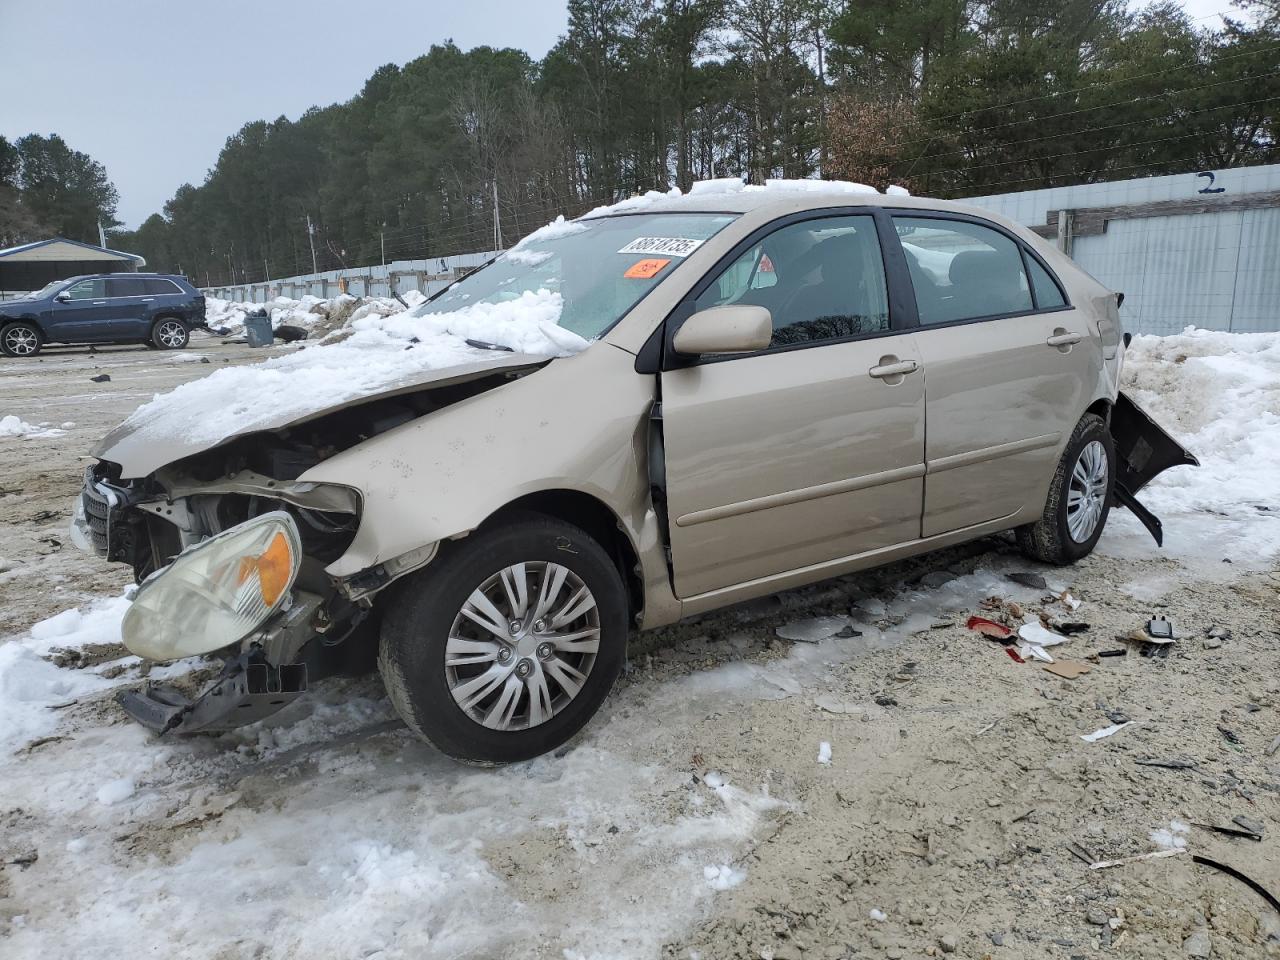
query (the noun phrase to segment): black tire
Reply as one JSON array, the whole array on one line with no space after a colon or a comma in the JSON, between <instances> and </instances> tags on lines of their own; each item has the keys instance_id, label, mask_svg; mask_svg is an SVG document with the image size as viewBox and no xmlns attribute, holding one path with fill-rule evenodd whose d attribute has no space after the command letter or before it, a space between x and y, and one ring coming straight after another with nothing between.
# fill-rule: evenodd
<instances>
[{"instance_id":1,"label":"black tire","mask_svg":"<svg viewBox=\"0 0 1280 960\"><path fill-rule=\"evenodd\" d=\"M4 324L0 331L0 352L7 356L17 358L26 358L38 355L44 344L44 338L41 330L37 325L23 320Z\"/></svg>"},{"instance_id":2,"label":"black tire","mask_svg":"<svg viewBox=\"0 0 1280 960\"><path fill-rule=\"evenodd\" d=\"M189 344L190 334L188 326L178 318L172 317L162 317L154 323L150 337L150 344L158 349L183 349Z\"/></svg>"},{"instance_id":3,"label":"black tire","mask_svg":"<svg viewBox=\"0 0 1280 960\"><path fill-rule=\"evenodd\" d=\"M150 349L160 349L157 345L150 340L148 340L143 342L143 345Z\"/></svg>"},{"instance_id":4,"label":"black tire","mask_svg":"<svg viewBox=\"0 0 1280 960\"><path fill-rule=\"evenodd\" d=\"M1078 422L1067 444L1052 481L1042 517L1036 523L1018 528L1016 534L1019 547L1028 557L1048 564L1063 565L1077 561L1091 553L1102 533L1108 517L1115 475L1116 459L1113 439L1103 418L1087 412ZM1087 448L1097 442L1105 453L1106 476L1096 519L1090 532L1079 541L1072 532L1068 509L1073 473Z\"/></svg>"},{"instance_id":5,"label":"black tire","mask_svg":"<svg viewBox=\"0 0 1280 960\"><path fill-rule=\"evenodd\" d=\"M425 568L396 585L383 614L378 665L392 703L411 730L442 752L460 761L488 765L523 761L553 750L574 736L596 712L611 689L623 665L628 631L628 608L625 587L608 553L579 528L552 518L533 515L502 526L482 530L447 548ZM590 591L598 620L598 647L579 691L555 709L550 718L530 727L527 693L522 691L516 702L525 706L526 726L518 729L490 729L469 714L453 697L446 665L446 645L464 604L487 580L512 565L527 562L532 570L545 561L567 569ZM510 660L459 669L479 672L518 667L527 660L539 672L538 656L514 650ZM480 631L481 641L495 643L486 632ZM565 695L548 672L550 686ZM531 599L527 621L531 623L534 612ZM504 688L494 687L495 700Z\"/></svg>"}]
</instances>

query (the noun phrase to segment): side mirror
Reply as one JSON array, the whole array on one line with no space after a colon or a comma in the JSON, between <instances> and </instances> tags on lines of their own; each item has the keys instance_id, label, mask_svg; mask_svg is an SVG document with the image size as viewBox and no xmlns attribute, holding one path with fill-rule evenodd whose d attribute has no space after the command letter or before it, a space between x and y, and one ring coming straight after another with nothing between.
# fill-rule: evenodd
<instances>
[{"instance_id":1,"label":"side mirror","mask_svg":"<svg viewBox=\"0 0 1280 960\"><path fill-rule=\"evenodd\" d=\"M772 341L773 328L770 311L762 306L746 305L725 305L702 310L689 317L674 335L673 346L677 353L686 355L750 353L766 349Z\"/></svg>"},{"instance_id":2,"label":"side mirror","mask_svg":"<svg viewBox=\"0 0 1280 960\"><path fill-rule=\"evenodd\" d=\"M59 302L67 302L71 300L69 293L64 291L57 294L55 300Z\"/></svg>"}]
</instances>

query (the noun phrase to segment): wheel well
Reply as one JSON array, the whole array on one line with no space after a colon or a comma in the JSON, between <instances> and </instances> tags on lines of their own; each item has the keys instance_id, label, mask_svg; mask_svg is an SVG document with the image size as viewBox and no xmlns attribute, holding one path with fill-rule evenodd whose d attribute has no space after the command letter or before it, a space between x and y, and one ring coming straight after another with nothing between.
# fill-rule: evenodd
<instances>
[{"instance_id":1,"label":"wheel well","mask_svg":"<svg viewBox=\"0 0 1280 960\"><path fill-rule=\"evenodd\" d=\"M176 320L180 322L186 323L185 319L181 314L169 312L157 315L153 321L153 327L158 323L165 320Z\"/></svg>"},{"instance_id":2,"label":"wheel well","mask_svg":"<svg viewBox=\"0 0 1280 960\"><path fill-rule=\"evenodd\" d=\"M490 526L515 513L537 512L580 527L609 553L626 587L633 623L643 610L644 596L638 556L630 539L620 526L618 519L611 509L591 495L578 491L558 489L529 494L506 505L487 518L481 526Z\"/></svg>"},{"instance_id":3,"label":"wheel well","mask_svg":"<svg viewBox=\"0 0 1280 960\"><path fill-rule=\"evenodd\" d=\"M36 318L22 317L17 318L7 318L0 320L0 330L16 324L22 324L36 329L42 337L46 334L41 323Z\"/></svg>"},{"instance_id":4,"label":"wheel well","mask_svg":"<svg viewBox=\"0 0 1280 960\"><path fill-rule=\"evenodd\" d=\"M1091 413L1100 417L1104 422L1109 424L1112 405L1110 401L1104 398L1100 398L1092 403L1087 409L1085 413Z\"/></svg>"}]
</instances>

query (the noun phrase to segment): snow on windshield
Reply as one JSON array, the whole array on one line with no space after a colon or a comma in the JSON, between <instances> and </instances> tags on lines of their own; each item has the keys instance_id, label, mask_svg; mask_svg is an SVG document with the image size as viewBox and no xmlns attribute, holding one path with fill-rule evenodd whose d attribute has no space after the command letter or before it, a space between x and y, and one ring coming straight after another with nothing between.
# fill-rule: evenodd
<instances>
[{"instance_id":1,"label":"snow on windshield","mask_svg":"<svg viewBox=\"0 0 1280 960\"><path fill-rule=\"evenodd\" d=\"M501 304L477 304L448 313L418 318L406 312L388 317L366 316L351 323L352 335L338 343L319 345L257 364L219 370L208 377L179 386L141 406L124 422L126 427L155 438L185 437L195 442L213 443L234 434L264 429L301 418L317 410L413 383L430 371L463 364L492 361L509 354L469 346L468 337L508 347L517 352L552 357L568 356L585 348L589 342L555 325L563 305L559 293L541 290Z\"/></svg>"}]
</instances>

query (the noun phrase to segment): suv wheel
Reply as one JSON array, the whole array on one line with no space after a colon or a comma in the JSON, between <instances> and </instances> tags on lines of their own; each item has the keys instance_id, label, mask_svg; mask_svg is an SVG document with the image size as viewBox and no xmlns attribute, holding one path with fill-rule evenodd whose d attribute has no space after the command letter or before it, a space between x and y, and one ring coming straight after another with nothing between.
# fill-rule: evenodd
<instances>
[{"instance_id":1,"label":"suv wheel","mask_svg":"<svg viewBox=\"0 0 1280 960\"><path fill-rule=\"evenodd\" d=\"M29 357L39 353L43 344L43 337L40 329L33 324L25 322L15 322L4 325L0 332L0 352L11 357Z\"/></svg>"},{"instance_id":2,"label":"suv wheel","mask_svg":"<svg viewBox=\"0 0 1280 960\"><path fill-rule=\"evenodd\" d=\"M1091 553L1103 530L1108 517L1115 472L1114 442L1105 422L1095 414L1086 414L1076 426L1056 470L1041 520L1016 530L1018 545L1026 555L1042 562L1061 565L1076 561Z\"/></svg>"},{"instance_id":3,"label":"suv wheel","mask_svg":"<svg viewBox=\"0 0 1280 960\"><path fill-rule=\"evenodd\" d=\"M472 534L399 586L382 622L379 667L390 697L401 717L416 734L453 758L473 763L494 764L524 760L555 749L575 734L597 712L622 667L628 630L626 594L620 576L608 554L581 529L550 518L539 517Z\"/></svg>"},{"instance_id":4,"label":"suv wheel","mask_svg":"<svg viewBox=\"0 0 1280 960\"><path fill-rule=\"evenodd\" d=\"M157 349L178 349L185 348L189 341L189 330L183 322L174 318L165 318L156 322L153 328L151 336L151 342Z\"/></svg>"}]
</instances>

